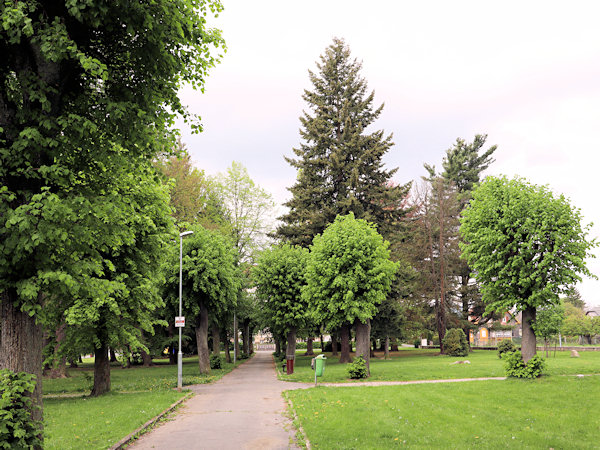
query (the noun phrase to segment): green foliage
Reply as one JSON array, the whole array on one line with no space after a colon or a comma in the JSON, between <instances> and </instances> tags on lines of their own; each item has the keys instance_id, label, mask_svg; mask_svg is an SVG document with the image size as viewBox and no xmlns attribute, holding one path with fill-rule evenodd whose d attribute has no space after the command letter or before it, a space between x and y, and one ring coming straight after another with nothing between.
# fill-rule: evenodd
<instances>
[{"instance_id":1,"label":"green foliage","mask_svg":"<svg viewBox=\"0 0 600 450\"><path fill-rule=\"evenodd\" d=\"M544 359L538 355L534 355L525 365L520 351L514 351L512 352L504 353L502 357L505 363L506 375L510 377L523 378L536 378L541 376L546 367L546 363Z\"/></svg>"},{"instance_id":2,"label":"green foliage","mask_svg":"<svg viewBox=\"0 0 600 450\"><path fill-rule=\"evenodd\" d=\"M218 315L231 310L236 305L240 286L240 273L236 263L236 253L232 244L226 237L215 231L208 230L200 226L189 227L194 233L183 238L182 280L184 314L192 322L199 316L201 302L207 308L210 314ZM179 245L173 245L168 264L166 268L167 278L163 294L171 306L179 305Z\"/></svg>"},{"instance_id":3,"label":"green foliage","mask_svg":"<svg viewBox=\"0 0 600 450\"><path fill-rule=\"evenodd\" d=\"M588 250L596 246L596 242L587 240L589 226L582 228L580 211L572 207L563 196L555 198L547 187L534 186L519 178L513 179L490 177L476 189L469 206L465 209L461 223L461 233L465 242L461 247L464 255L482 286L483 298L489 311L505 311L516 305L520 309L558 303L559 295L580 279L579 273L591 276L584 259L590 255Z\"/></svg>"},{"instance_id":4,"label":"green foliage","mask_svg":"<svg viewBox=\"0 0 600 450\"><path fill-rule=\"evenodd\" d=\"M542 337L546 341L559 333L563 325L565 317L565 309L563 305L559 303L558 305L552 305L539 308L536 313L536 321L531 325L537 337Z\"/></svg>"},{"instance_id":5,"label":"green foliage","mask_svg":"<svg viewBox=\"0 0 600 450\"><path fill-rule=\"evenodd\" d=\"M479 154L483 147L487 139L487 135L476 135L472 143L467 143L464 139L458 138L453 146L447 151L442 164L443 170L442 177L451 181L455 184L459 193L470 195L470 191L474 189L480 181L482 172L488 168L495 160L490 156L496 151L497 146L493 145L481 154Z\"/></svg>"},{"instance_id":6,"label":"green foliage","mask_svg":"<svg viewBox=\"0 0 600 450\"><path fill-rule=\"evenodd\" d=\"M285 334L289 329L294 328L300 329L307 325L307 316L308 302L301 296L302 289L305 284L305 270L308 258L308 250L286 244L274 247L261 253L256 266L252 273L253 280L257 287L257 293L263 313L264 322L276 333Z\"/></svg>"},{"instance_id":7,"label":"green foliage","mask_svg":"<svg viewBox=\"0 0 600 450\"><path fill-rule=\"evenodd\" d=\"M31 415L32 408L36 408L28 395L34 392L36 382L33 375L21 372L17 373L5 369L0 371L0 448L8 449L19 448L32 448L41 445L41 441L39 437L41 433L41 424L34 421Z\"/></svg>"},{"instance_id":8,"label":"green foliage","mask_svg":"<svg viewBox=\"0 0 600 450\"><path fill-rule=\"evenodd\" d=\"M510 339L505 339L501 341L500 341L498 345L498 358L502 358L505 353L508 353L517 351L517 348Z\"/></svg>"},{"instance_id":9,"label":"green foliage","mask_svg":"<svg viewBox=\"0 0 600 450\"><path fill-rule=\"evenodd\" d=\"M325 323L331 328L335 328L344 323L352 323L357 319L364 323L368 319L372 318L377 311L377 305L383 301L390 289L398 264L389 260L388 244L376 230L374 225L362 220L357 220L351 212L345 216L339 216L323 233L314 239L306 270L307 283L302 292L302 297L309 305L313 319L318 323Z\"/></svg>"},{"instance_id":10,"label":"green foliage","mask_svg":"<svg viewBox=\"0 0 600 450\"><path fill-rule=\"evenodd\" d=\"M443 343L444 353L450 356L467 356L469 352L469 348L465 334L462 329L458 328L454 328L447 331L443 339Z\"/></svg>"},{"instance_id":11,"label":"green foliage","mask_svg":"<svg viewBox=\"0 0 600 450\"><path fill-rule=\"evenodd\" d=\"M362 355L361 355L351 363L347 364L347 373L349 378L354 379L362 379L368 377L366 362Z\"/></svg>"},{"instance_id":12,"label":"green foliage","mask_svg":"<svg viewBox=\"0 0 600 450\"><path fill-rule=\"evenodd\" d=\"M222 203L223 213L227 223L227 230L238 252L240 262L249 263L253 261L255 252L265 247L266 241L266 234L270 231L268 220L274 207L274 203L271 194L255 183L249 175L247 170L241 163L233 161L226 174L217 176L214 183L218 197Z\"/></svg>"},{"instance_id":13,"label":"green foliage","mask_svg":"<svg viewBox=\"0 0 600 450\"><path fill-rule=\"evenodd\" d=\"M350 50L343 40L335 39L317 63L317 72L308 71L313 90L305 90L303 97L308 107L300 119L302 143L299 148L293 150L298 159L286 158L290 165L298 170L297 182L289 189L293 197L285 204L290 211L279 219L284 223L277 229L277 235L285 241L305 247L309 246L316 235L321 234L337 215L344 215L353 212L357 218L368 220L377 224L381 233L388 238L406 212L401 205L411 185L400 186L392 184L391 179L397 169L384 170L382 159L393 144L391 135L386 137L382 130L369 131L381 114L383 106L374 106L374 92L369 93L366 81L360 74L361 63L351 57Z\"/></svg>"},{"instance_id":14,"label":"green foliage","mask_svg":"<svg viewBox=\"0 0 600 450\"><path fill-rule=\"evenodd\" d=\"M210 357L210 368L213 369L221 369L223 361L220 355L211 354Z\"/></svg>"}]
</instances>

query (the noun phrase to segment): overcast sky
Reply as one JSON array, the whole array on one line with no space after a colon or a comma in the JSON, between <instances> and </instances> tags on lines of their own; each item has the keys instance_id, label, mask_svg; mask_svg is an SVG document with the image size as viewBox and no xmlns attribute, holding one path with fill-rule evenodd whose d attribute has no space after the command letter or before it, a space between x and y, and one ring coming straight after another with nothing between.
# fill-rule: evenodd
<instances>
[{"instance_id":1,"label":"overcast sky","mask_svg":"<svg viewBox=\"0 0 600 450\"><path fill-rule=\"evenodd\" d=\"M520 175L537 184L548 184L555 192L565 194L583 213L586 222L596 222L592 235L600 235L600 203L597 199L600 156L600 2L505 1L499 2L470 1L369 1L335 0L271 1L223 0L225 11L210 24L222 30L228 49L220 65L212 70L206 82L205 94L185 89L183 96L191 111L201 115L205 132L195 136L182 124L182 133L196 166L211 174L225 171L234 159L245 165L253 179L272 194L279 204L289 197L286 187L293 185L296 173L284 160L299 143L299 117L306 106L300 95L311 86L307 74L335 36L345 40L354 56L363 63L362 74L375 94L375 103L386 105L375 127L392 134L395 145L385 159L387 165L399 168L394 180L403 183L424 176L423 162L439 166L446 151L458 137L471 141L475 133L488 134L488 144L498 144L495 161L486 174ZM585 301L600 306L600 281L586 280L579 287ZM600 258L587 262L593 272L600 275Z\"/></svg>"}]
</instances>

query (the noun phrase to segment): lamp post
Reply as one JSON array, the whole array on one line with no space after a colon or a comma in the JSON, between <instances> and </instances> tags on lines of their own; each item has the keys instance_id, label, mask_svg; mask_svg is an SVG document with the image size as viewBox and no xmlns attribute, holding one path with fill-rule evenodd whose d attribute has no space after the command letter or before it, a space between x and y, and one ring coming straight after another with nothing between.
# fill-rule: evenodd
<instances>
[{"instance_id":1,"label":"lamp post","mask_svg":"<svg viewBox=\"0 0 600 450\"><path fill-rule=\"evenodd\" d=\"M182 338L182 323L178 324L176 319L176 325L179 329L179 338L178 361L178 369L177 390L180 392L182 388L182 344L181 346ZM180 269L179 273L180 277L179 284L179 318L183 317L182 316L182 247L183 237L188 235L193 234L193 231L187 231L180 233Z\"/></svg>"}]
</instances>

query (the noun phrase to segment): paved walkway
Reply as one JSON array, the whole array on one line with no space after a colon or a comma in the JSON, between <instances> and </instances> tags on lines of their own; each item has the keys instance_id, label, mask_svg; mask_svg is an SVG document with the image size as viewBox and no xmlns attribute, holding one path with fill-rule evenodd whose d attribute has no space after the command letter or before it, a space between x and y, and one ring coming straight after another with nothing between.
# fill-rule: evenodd
<instances>
[{"instance_id":1,"label":"paved walkway","mask_svg":"<svg viewBox=\"0 0 600 450\"><path fill-rule=\"evenodd\" d=\"M309 387L311 385L300 383L291 383L277 380L274 364L270 351L257 351L255 356L213 384L190 386L197 395L185 402L173 420L165 422L136 441L131 448L140 449L281 449L296 448L293 443L294 431L291 422L285 415L285 403L281 395L282 391Z\"/></svg>"}]
</instances>

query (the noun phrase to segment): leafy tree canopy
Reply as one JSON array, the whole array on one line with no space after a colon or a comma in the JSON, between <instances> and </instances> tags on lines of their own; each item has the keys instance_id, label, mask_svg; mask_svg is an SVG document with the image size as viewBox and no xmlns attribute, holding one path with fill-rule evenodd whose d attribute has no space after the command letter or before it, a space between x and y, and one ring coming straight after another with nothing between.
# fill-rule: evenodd
<instances>
[{"instance_id":1,"label":"leafy tree canopy","mask_svg":"<svg viewBox=\"0 0 600 450\"><path fill-rule=\"evenodd\" d=\"M597 242L586 239L590 226L582 227L580 211L572 207L563 196L554 197L548 188L533 185L520 178L510 180L505 177L490 177L475 190L470 204L464 212L461 222L461 233L465 242L461 246L465 257L482 285L483 297L488 309L497 311L508 310L515 305L520 309L558 303L560 294L580 279L579 273L591 276L584 259L591 256L588 251Z\"/></svg>"},{"instance_id":2,"label":"leafy tree canopy","mask_svg":"<svg viewBox=\"0 0 600 450\"><path fill-rule=\"evenodd\" d=\"M398 265L390 260L389 243L384 240L373 225L364 220L359 220L351 213L345 216L339 216L323 233L314 239L306 271L307 284L302 293L304 299L309 303L313 317L317 323L325 323L331 328L335 328L344 323L352 323L357 319L364 323L376 314L378 305L386 298Z\"/></svg>"},{"instance_id":3,"label":"leafy tree canopy","mask_svg":"<svg viewBox=\"0 0 600 450\"><path fill-rule=\"evenodd\" d=\"M241 286L239 269L236 264L236 257L235 250L230 240L219 233L215 231L208 230L200 226L194 226L190 228L194 233L183 239L182 277L184 314L191 317L196 317L200 314L199 301L203 302L211 314L219 315L231 310L237 303L238 293ZM172 246L164 295L170 304L178 305L179 299L179 240L176 245Z\"/></svg>"},{"instance_id":4,"label":"leafy tree canopy","mask_svg":"<svg viewBox=\"0 0 600 450\"><path fill-rule=\"evenodd\" d=\"M286 334L290 328L300 329L307 325L308 304L301 294L302 289L305 284L305 270L308 257L308 250L301 248L284 244L265 251L260 255L257 265L252 272L252 276L257 288L257 295L265 312L264 316L277 334Z\"/></svg>"}]
</instances>

